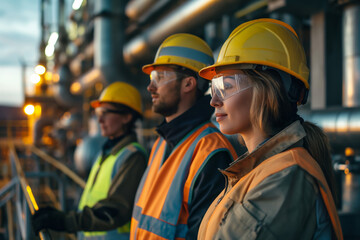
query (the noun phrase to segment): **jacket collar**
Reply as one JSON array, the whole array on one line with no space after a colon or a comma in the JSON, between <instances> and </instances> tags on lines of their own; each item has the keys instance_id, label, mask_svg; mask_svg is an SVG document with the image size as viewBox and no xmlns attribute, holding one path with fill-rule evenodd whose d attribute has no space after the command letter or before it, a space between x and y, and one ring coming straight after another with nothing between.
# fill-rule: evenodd
<instances>
[{"instance_id":1,"label":"jacket collar","mask_svg":"<svg viewBox=\"0 0 360 240\"><path fill-rule=\"evenodd\" d=\"M109 154L115 145L117 145L125 136L126 135L122 135L112 139L108 138L107 139L103 145L102 148L102 152L105 154Z\"/></svg>"},{"instance_id":2,"label":"jacket collar","mask_svg":"<svg viewBox=\"0 0 360 240\"><path fill-rule=\"evenodd\" d=\"M137 137L135 133L133 132L131 132L123 137L112 149L110 154L115 155L117 154L119 150L131 143L133 142L137 142Z\"/></svg>"},{"instance_id":3,"label":"jacket collar","mask_svg":"<svg viewBox=\"0 0 360 240\"><path fill-rule=\"evenodd\" d=\"M301 121L295 121L287 127L275 135L264 143L258 146L254 151L249 154L248 152L244 154L231 164L228 168L224 170L220 170L221 172L229 177L229 180L237 182L241 178L265 160L291 147L302 146L302 140L306 135L305 131L300 122Z\"/></svg>"}]
</instances>

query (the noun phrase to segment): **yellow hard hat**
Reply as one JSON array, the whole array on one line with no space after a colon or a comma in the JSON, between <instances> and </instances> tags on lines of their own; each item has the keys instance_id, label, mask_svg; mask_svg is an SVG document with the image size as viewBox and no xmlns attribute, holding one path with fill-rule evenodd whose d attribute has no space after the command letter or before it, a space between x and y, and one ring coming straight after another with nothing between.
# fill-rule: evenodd
<instances>
[{"instance_id":1,"label":"yellow hard hat","mask_svg":"<svg viewBox=\"0 0 360 240\"><path fill-rule=\"evenodd\" d=\"M91 105L94 109L95 108L100 106L100 103L105 102L122 104L132 109L142 115L142 107L141 96L139 92L136 88L129 84L124 82L114 82L105 88L102 92L98 100L91 101Z\"/></svg>"},{"instance_id":2,"label":"yellow hard hat","mask_svg":"<svg viewBox=\"0 0 360 240\"><path fill-rule=\"evenodd\" d=\"M305 53L296 33L291 26L279 20L263 18L247 22L237 27L230 35L223 45L218 56L216 63L200 70L199 75L204 78L210 80L216 75L216 68L222 66L242 64L259 65L267 66L281 70L295 77L304 83L305 87L309 90L308 76L309 78L309 70L307 66Z\"/></svg>"},{"instance_id":3,"label":"yellow hard hat","mask_svg":"<svg viewBox=\"0 0 360 240\"><path fill-rule=\"evenodd\" d=\"M142 71L147 74L150 74L154 67L160 65L176 65L184 67L192 70L196 72L205 67L214 63L214 60L212 51L205 41L195 35L183 33L179 33L170 36L162 42L155 56L154 63L143 66Z\"/></svg>"}]
</instances>

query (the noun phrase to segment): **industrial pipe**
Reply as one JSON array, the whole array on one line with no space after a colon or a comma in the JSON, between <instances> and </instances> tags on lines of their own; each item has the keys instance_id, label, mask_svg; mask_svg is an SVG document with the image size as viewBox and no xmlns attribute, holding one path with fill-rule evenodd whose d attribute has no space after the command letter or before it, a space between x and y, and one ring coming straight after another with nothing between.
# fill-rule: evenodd
<instances>
[{"instance_id":1,"label":"industrial pipe","mask_svg":"<svg viewBox=\"0 0 360 240\"><path fill-rule=\"evenodd\" d=\"M172 34L180 32L187 32L198 27L203 27L204 24L219 17L227 12L235 9L239 5L239 0L224 0L220 1L208 0L204 0L200 1L188 1L167 15L142 33L125 44L124 50L124 60L126 64L132 65L136 63L144 63L152 59L157 48L165 38ZM243 5L246 1L240 1Z\"/></svg>"},{"instance_id":2,"label":"industrial pipe","mask_svg":"<svg viewBox=\"0 0 360 240\"><path fill-rule=\"evenodd\" d=\"M72 94L80 94L86 89L92 86L97 82L101 82L106 86L115 81L126 81L123 72L119 70L123 67L123 51L122 53L124 42L124 17L125 1L123 0L118 1L106 0L95 1L94 36L94 68L90 71L81 77L71 85L70 90Z\"/></svg>"},{"instance_id":3,"label":"industrial pipe","mask_svg":"<svg viewBox=\"0 0 360 240\"><path fill-rule=\"evenodd\" d=\"M300 115L306 120L314 123L323 129L328 137L333 150L336 151L342 151L347 147L355 148L355 149L359 148L360 136L360 108L343 108L339 109L333 109L306 111L300 111Z\"/></svg>"},{"instance_id":4,"label":"industrial pipe","mask_svg":"<svg viewBox=\"0 0 360 240\"><path fill-rule=\"evenodd\" d=\"M125 10L126 15L132 20L137 20L143 16L147 11L159 2L159 0L133 0L129 2L126 7ZM167 1L169 0L165 0Z\"/></svg>"}]
</instances>

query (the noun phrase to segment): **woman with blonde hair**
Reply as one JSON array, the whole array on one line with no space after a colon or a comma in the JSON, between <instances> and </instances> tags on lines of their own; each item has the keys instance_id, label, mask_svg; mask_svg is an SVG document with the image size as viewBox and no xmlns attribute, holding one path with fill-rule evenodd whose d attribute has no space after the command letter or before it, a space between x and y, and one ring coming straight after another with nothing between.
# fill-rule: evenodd
<instances>
[{"instance_id":1,"label":"woman with blonde hair","mask_svg":"<svg viewBox=\"0 0 360 240\"><path fill-rule=\"evenodd\" d=\"M216 120L219 124L221 132L225 134L240 134L249 150L222 172L227 180L225 189L213 202L203 219L199 230L198 239L333 239L342 239L342 232L334 200L334 180L328 140L320 128L309 122L305 122L297 113L297 106L306 102L309 88L308 77L309 73L306 63L305 53L295 31L286 23L272 19L257 19L238 26L231 34L222 47L216 63L199 71L200 76L211 81L212 99L210 104L215 108Z\"/></svg>"}]
</instances>

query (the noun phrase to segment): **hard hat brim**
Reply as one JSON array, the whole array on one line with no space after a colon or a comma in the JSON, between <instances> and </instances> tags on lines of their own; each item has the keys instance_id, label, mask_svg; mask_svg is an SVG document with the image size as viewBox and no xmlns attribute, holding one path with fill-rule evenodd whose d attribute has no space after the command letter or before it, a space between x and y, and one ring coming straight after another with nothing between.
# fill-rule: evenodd
<instances>
[{"instance_id":1,"label":"hard hat brim","mask_svg":"<svg viewBox=\"0 0 360 240\"><path fill-rule=\"evenodd\" d=\"M92 108L96 108L100 106L101 101L97 100L94 100L90 102L90 104Z\"/></svg>"},{"instance_id":2,"label":"hard hat brim","mask_svg":"<svg viewBox=\"0 0 360 240\"><path fill-rule=\"evenodd\" d=\"M225 62L221 63L216 63L210 66L204 68L199 71L199 75L203 78L208 80L212 80L215 75L217 74L216 69L217 67L244 64L251 64L262 65L271 67L276 68L292 75L302 81L307 89L309 89L309 85L307 81L300 75L280 65L265 61L247 61L241 62L243 61L239 61L235 63L229 63Z\"/></svg>"},{"instance_id":3,"label":"hard hat brim","mask_svg":"<svg viewBox=\"0 0 360 240\"><path fill-rule=\"evenodd\" d=\"M148 65L144 65L142 68L142 70L145 74L150 75L150 73L156 68L154 67L160 65L158 64L146 64Z\"/></svg>"},{"instance_id":4,"label":"hard hat brim","mask_svg":"<svg viewBox=\"0 0 360 240\"><path fill-rule=\"evenodd\" d=\"M173 63L169 62L171 63L156 63L144 65L142 68L142 70L145 74L150 75L151 72L158 66L178 66L186 68L191 70L195 72L197 72L197 69L188 65L179 63Z\"/></svg>"}]
</instances>

